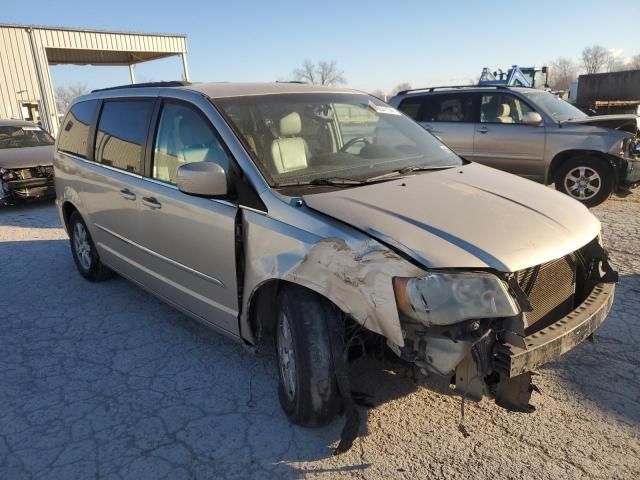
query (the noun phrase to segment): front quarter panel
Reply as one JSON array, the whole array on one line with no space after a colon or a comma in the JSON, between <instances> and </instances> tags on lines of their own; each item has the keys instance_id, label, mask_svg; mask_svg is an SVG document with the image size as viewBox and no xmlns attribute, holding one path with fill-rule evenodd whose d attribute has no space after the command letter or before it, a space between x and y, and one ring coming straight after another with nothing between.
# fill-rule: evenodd
<instances>
[{"instance_id":1,"label":"front quarter panel","mask_svg":"<svg viewBox=\"0 0 640 480\"><path fill-rule=\"evenodd\" d=\"M243 214L243 225L245 248L244 302L241 319L241 330L246 339L253 343L255 339L251 337L248 316L250 303L259 287L271 280L282 280L306 287L324 296L366 328L382 335L399 347L404 344L392 283L393 276L416 276L424 273L421 269L405 260L385 246L361 233L339 225L328 219L327 224L319 227L325 231L313 233L263 214L245 210ZM314 216L306 207L299 207L309 215Z\"/></svg>"}]
</instances>

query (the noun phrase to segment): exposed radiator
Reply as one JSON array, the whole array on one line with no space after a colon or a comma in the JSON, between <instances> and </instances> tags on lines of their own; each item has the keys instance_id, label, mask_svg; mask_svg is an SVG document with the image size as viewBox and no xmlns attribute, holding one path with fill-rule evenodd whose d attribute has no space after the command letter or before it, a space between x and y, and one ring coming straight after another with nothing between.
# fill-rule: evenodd
<instances>
[{"instance_id":1,"label":"exposed radiator","mask_svg":"<svg viewBox=\"0 0 640 480\"><path fill-rule=\"evenodd\" d=\"M572 311L574 307L574 300L576 285L577 256L573 253L564 257L533 267L519 271L515 274L519 284L527 295L534 311L525 313L526 328L524 332L528 335L547 326Z\"/></svg>"}]
</instances>

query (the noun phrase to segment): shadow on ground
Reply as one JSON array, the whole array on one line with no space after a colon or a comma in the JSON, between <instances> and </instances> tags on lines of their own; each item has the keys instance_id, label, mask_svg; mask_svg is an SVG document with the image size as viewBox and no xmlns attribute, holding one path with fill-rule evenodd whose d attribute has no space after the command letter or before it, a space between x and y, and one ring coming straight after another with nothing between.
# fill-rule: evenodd
<instances>
[{"instance_id":1,"label":"shadow on ground","mask_svg":"<svg viewBox=\"0 0 640 480\"><path fill-rule=\"evenodd\" d=\"M616 296L613 307L605 321L595 333L593 343L586 342L564 356L561 360L542 369L544 373L559 376L570 390L587 399L604 412L612 414L624 422L633 426L640 426L640 374L637 369L640 365L640 349L637 344L640 340L640 320L638 313L640 306L640 275L622 275L616 289Z\"/></svg>"},{"instance_id":2,"label":"shadow on ground","mask_svg":"<svg viewBox=\"0 0 640 480\"><path fill-rule=\"evenodd\" d=\"M0 477L16 479L44 473L59 478L119 475L128 478L179 478L190 473L202 478L267 476L296 477L301 474L287 463L321 459L331 455L331 446L337 442L344 422L342 417L322 429L305 429L291 425L281 410L277 398L275 361L270 347L256 354L180 314L119 276L105 283L87 283L75 270L66 240L36 241L0 242L3 282L2 312L3 340L0 349L0 457ZM365 359L354 366L354 385L371 395L376 406L415 391L416 385L393 365ZM344 467L348 470L367 469L366 464ZM367 425L363 422L362 433L367 435Z\"/></svg>"},{"instance_id":3,"label":"shadow on ground","mask_svg":"<svg viewBox=\"0 0 640 480\"><path fill-rule=\"evenodd\" d=\"M61 228L60 220L57 215L42 215L43 208L47 208L53 205L53 200L47 199L45 200L34 200L26 202L21 202L14 205L8 205L0 206L0 227L7 227L16 226L23 227L28 226L32 228Z\"/></svg>"}]
</instances>

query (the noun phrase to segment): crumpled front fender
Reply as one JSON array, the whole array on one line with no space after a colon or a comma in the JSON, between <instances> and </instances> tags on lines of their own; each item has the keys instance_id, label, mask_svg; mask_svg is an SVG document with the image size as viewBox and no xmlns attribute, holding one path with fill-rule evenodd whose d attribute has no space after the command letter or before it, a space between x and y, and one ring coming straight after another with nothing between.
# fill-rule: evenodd
<instances>
[{"instance_id":1,"label":"crumpled front fender","mask_svg":"<svg viewBox=\"0 0 640 480\"><path fill-rule=\"evenodd\" d=\"M366 328L384 336L396 346L404 346L404 342L392 282L393 276L414 276L425 274L422 270L401 257L387 247L363 234L338 237L321 237L280 222L274 227L275 219L245 210L243 217L245 263L242 313L240 320L242 333L246 340L253 342L248 316L250 303L260 286L271 280L282 280L306 287L324 296Z\"/></svg>"}]
</instances>

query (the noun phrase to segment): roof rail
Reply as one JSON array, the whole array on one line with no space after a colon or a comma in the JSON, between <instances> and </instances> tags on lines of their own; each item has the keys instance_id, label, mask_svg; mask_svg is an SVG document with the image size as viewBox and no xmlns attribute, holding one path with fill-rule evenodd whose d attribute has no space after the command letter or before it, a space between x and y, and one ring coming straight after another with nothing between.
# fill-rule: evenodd
<instances>
[{"instance_id":1,"label":"roof rail","mask_svg":"<svg viewBox=\"0 0 640 480\"><path fill-rule=\"evenodd\" d=\"M434 92L432 91L443 89L456 89L479 88L508 88L513 86L506 85L496 84L494 85L469 85L447 86L425 87L423 88L409 89L398 92L396 95L401 95L412 92L423 91Z\"/></svg>"},{"instance_id":2,"label":"roof rail","mask_svg":"<svg viewBox=\"0 0 640 480\"><path fill-rule=\"evenodd\" d=\"M191 82L181 81L159 81L157 82L151 82L131 84L122 85L97 89L92 90L91 93L121 89L132 88L159 87L178 87L187 86L191 85Z\"/></svg>"}]
</instances>

